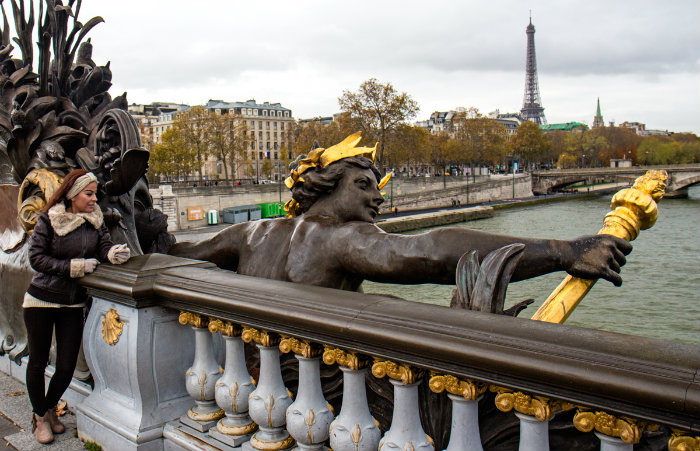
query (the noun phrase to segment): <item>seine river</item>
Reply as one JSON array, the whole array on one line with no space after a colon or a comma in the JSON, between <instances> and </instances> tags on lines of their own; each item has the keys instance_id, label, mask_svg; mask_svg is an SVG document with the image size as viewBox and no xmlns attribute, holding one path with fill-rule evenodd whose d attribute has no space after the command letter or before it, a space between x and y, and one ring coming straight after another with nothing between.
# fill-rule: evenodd
<instances>
[{"instance_id":1,"label":"seine river","mask_svg":"<svg viewBox=\"0 0 700 451\"><path fill-rule=\"evenodd\" d=\"M633 243L634 248L622 270L623 284L619 289L603 279L598 282L565 323L568 324L642 336L700 344L700 185L690 188L689 199L663 199L659 205L659 217L654 227L641 233ZM602 219L610 208L610 196L582 199L497 211L493 218L465 223L458 226L516 236L567 239L581 235L597 233L602 224ZM520 313L520 317L529 318L562 280L566 273L554 273L538 278L510 284L506 300L506 308L521 300L534 298L536 302ZM416 301L448 306L453 287L429 284L402 286L365 282L363 286L365 293L390 294Z\"/></svg>"}]
</instances>

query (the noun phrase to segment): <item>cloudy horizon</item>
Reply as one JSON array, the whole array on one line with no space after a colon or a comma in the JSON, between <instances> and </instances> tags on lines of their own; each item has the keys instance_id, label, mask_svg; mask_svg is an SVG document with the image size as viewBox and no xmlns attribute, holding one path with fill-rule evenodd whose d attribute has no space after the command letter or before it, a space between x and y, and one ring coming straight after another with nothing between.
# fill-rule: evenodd
<instances>
[{"instance_id":1,"label":"cloudy horizon","mask_svg":"<svg viewBox=\"0 0 700 451\"><path fill-rule=\"evenodd\" d=\"M548 123L575 121L591 124L599 97L605 122L644 122L648 128L700 134L700 1L687 0L664 3L652 1L588 2L503 1L496 4L477 2L448 2L429 7L423 2L394 0L381 2L357 1L349 3L308 0L293 2L275 0L263 3L208 0L196 3L174 0L99 2L85 0L79 17L83 22L99 14L106 21L90 31L97 65L110 61L113 77L112 97L127 91L129 103L171 102L197 105L209 100L279 102L299 118L330 115L339 111L337 100L344 90L356 91L363 81L373 77L411 95L422 108L414 120L423 120L432 112L475 106L482 114L498 109L502 112L518 112L522 106L525 79L526 33L530 11L534 23L540 93Z\"/></svg>"}]
</instances>

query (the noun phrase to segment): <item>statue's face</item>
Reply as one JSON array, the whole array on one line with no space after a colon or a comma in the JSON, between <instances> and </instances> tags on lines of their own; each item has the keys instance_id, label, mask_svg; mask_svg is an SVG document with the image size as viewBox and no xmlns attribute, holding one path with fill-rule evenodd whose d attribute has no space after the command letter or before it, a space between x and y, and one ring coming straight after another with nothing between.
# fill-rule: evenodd
<instances>
[{"instance_id":1,"label":"statue's face","mask_svg":"<svg viewBox=\"0 0 700 451\"><path fill-rule=\"evenodd\" d=\"M373 172L369 169L364 169L352 167L347 170L334 191L331 195L335 214L341 222L356 221L373 222L378 213L379 206L383 203L384 200L378 188L378 182Z\"/></svg>"}]
</instances>

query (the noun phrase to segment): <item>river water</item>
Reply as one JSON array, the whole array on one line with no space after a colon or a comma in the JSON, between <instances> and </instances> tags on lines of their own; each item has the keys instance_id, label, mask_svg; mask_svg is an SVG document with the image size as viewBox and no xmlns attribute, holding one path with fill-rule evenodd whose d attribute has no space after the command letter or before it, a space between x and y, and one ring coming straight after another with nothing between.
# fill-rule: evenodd
<instances>
[{"instance_id":1,"label":"river water","mask_svg":"<svg viewBox=\"0 0 700 451\"><path fill-rule=\"evenodd\" d=\"M568 324L641 336L682 341L700 345L700 185L689 189L689 199L663 199L659 204L659 217L654 227L641 232L639 237L633 242L634 248L622 270L623 285L619 288L604 280L599 281L567 320ZM596 198L580 199L497 211L493 218L464 223L457 226L516 236L544 238L569 239L580 235L597 233L602 224L602 219L609 210L611 195ZM506 308L521 300L534 298L536 302L520 313L519 317L529 318L564 278L565 273L559 272L509 285L506 300ZM367 282L363 284L365 293L390 294L411 300L448 306L454 286L425 284L405 286Z\"/></svg>"}]
</instances>

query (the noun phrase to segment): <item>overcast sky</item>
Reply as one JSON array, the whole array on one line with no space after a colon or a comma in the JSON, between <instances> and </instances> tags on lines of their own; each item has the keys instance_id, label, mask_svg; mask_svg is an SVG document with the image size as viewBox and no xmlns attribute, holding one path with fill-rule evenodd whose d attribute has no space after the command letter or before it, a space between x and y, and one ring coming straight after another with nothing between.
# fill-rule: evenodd
<instances>
[{"instance_id":1,"label":"overcast sky","mask_svg":"<svg viewBox=\"0 0 700 451\"><path fill-rule=\"evenodd\" d=\"M113 97L127 90L129 103L171 102L201 104L209 100L279 102L299 118L333 114L339 110L337 99L344 90L357 90L362 81L373 77L411 95L421 105L417 119L424 119L433 111L475 106L484 114L490 111L513 112L522 108L525 76L526 42L525 29L532 9L541 97L548 123L576 121L592 124L598 96L605 122L639 121L647 124L647 128L700 133L700 4L699 0L645 1L560 0L556 1L393 1L269 0L265 1L201 0L197 2L170 0L131 0L109 1L84 0L79 18L84 22L98 14L106 20L90 33L94 47L93 59L100 65L110 60L113 73Z\"/></svg>"}]
</instances>

